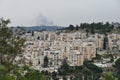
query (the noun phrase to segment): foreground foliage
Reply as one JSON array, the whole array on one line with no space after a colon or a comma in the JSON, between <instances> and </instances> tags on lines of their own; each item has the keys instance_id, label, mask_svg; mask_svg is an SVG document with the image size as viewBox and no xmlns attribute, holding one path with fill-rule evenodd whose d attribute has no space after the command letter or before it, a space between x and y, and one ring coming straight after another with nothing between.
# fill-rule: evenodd
<instances>
[{"instance_id":1,"label":"foreground foliage","mask_svg":"<svg viewBox=\"0 0 120 80\"><path fill-rule=\"evenodd\" d=\"M104 74L103 80L117 80L119 79L115 77L112 72L108 72Z\"/></svg>"},{"instance_id":2,"label":"foreground foliage","mask_svg":"<svg viewBox=\"0 0 120 80\"><path fill-rule=\"evenodd\" d=\"M23 59L19 56L23 56L22 55L24 48L24 42L26 41L19 36L19 32L14 32L7 27L7 26L10 22L10 20L9 19L5 20L2 17L0 20L0 80L45 80L45 79L41 73L39 71L30 69L29 68L25 66L26 67L20 67L17 65L23 63L21 62L22 60L20 59Z\"/></svg>"}]
</instances>

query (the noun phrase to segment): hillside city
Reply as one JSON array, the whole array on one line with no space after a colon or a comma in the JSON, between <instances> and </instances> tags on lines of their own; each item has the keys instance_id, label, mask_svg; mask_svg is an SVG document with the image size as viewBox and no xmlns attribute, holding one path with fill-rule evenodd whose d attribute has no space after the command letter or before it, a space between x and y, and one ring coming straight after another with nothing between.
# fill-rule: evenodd
<instances>
[{"instance_id":1,"label":"hillside city","mask_svg":"<svg viewBox=\"0 0 120 80\"><path fill-rule=\"evenodd\" d=\"M56 73L60 72L58 71L61 66L66 63L71 67L78 66L83 66L84 62L87 61L92 61L91 63L105 70L105 71L108 70L114 71L113 70L112 66L114 65L116 60L120 58L120 34L118 33L110 33L106 35L104 34L96 33L92 34L88 34L84 31L65 32L65 31L58 30L58 31L51 32L49 31L41 31L43 32L35 31L30 33L26 33L20 37L22 37L26 39L25 46L26 44L26 46L23 58L25 59L25 63L32 68L40 71L43 72L47 71L51 73L55 71ZM118 26L114 25L115 27L113 28L119 27L119 24ZM101 58L98 58L98 56L101 56ZM67 78L70 79L70 77Z\"/></svg>"},{"instance_id":2,"label":"hillside city","mask_svg":"<svg viewBox=\"0 0 120 80\"><path fill-rule=\"evenodd\" d=\"M19 27L15 30L12 29L14 28L8 28L7 25L10 21L9 19L5 20L1 18L0 28L0 45L2 45L0 48L0 76L0 80L49 80L119 80L120 78L120 73L119 75L120 69L120 34L119 32L120 28L120 24L118 23L108 23L110 22L102 23L83 23L79 26L77 25L75 26L71 24L69 27L60 28L54 31L49 31L44 30L36 31L27 31L22 28L23 27Z\"/></svg>"},{"instance_id":3,"label":"hillside city","mask_svg":"<svg viewBox=\"0 0 120 80\"><path fill-rule=\"evenodd\" d=\"M0 80L120 80L120 0L0 0Z\"/></svg>"}]
</instances>

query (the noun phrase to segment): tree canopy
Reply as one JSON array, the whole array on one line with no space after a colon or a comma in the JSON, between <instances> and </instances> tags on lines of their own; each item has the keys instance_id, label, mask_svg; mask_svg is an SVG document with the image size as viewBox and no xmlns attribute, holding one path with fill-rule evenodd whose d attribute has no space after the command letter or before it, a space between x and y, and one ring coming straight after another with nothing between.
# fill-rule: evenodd
<instances>
[{"instance_id":1,"label":"tree canopy","mask_svg":"<svg viewBox=\"0 0 120 80\"><path fill-rule=\"evenodd\" d=\"M117 80L119 79L115 77L112 72L108 72L104 74L103 80Z\"/></svg>"},{"instance_id":2,"label":"tree canopy","mask_svg":"<svg viewBox=\"0 0 120 80\"><path fill-rule=\"evenodd\" d=\"M25 40L21 38L17 34L13 34L12 30L9 30L11 29L6 26L10 23L10 20L8 19L4 20L2 17L0 20L0 46L1 44L0 49L0 64L4 69L6 73L4 75L8 73L11 73L14 69L14 65L16 64L15 61L16 57L20 56L18 55L21 54L23 53L23 49Z\"/></svg>"},{"instance_id":3,"label":"tree canopy","mask_svg":"<svg viewBox=\"0 0 120 80\"><path fill-rule=\"evenodd\" d=\"M115 66L120 72L120 58L116 60L118 61L115 62Z\"/></svg>"},{"instance_id":4,"label":"tree canopy","mask_svg":"<svg viewBox=\"0 0 120 80\"><path fill-rule=\"evenodd\" d=\"M91 71L94 73L102 73L103 72L102 69L95 65L87 61L84 62L84 66L85 66Z\"/></svg>"}]
</instances>

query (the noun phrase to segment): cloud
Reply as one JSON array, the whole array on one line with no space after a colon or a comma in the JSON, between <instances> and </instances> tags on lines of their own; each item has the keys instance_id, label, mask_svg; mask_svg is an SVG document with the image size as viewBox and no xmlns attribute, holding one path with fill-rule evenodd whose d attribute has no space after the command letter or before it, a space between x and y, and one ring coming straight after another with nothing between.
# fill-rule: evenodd
<instances>
[{"instance_id":1,"label":"cloud","mask_svg":"<svg viewBox=\"0 0 120 80\"><path fill-rule=\"evenodd\" d=\"M0 4L2 4L3 0L0 0Z\"/></svg>"},{"instance_id":2,"label":"cloud","mask_svg":"<svg viewBox=\"0 0 120 80\"><path fill-rule=\"evenodd\" d=\"M37 17L35 21L36 21L36 25L43 25L47 26L50 25L48 26L54 25L53 21L50 21L47 17L40 13Z\"/></svg>"}]
</instances>

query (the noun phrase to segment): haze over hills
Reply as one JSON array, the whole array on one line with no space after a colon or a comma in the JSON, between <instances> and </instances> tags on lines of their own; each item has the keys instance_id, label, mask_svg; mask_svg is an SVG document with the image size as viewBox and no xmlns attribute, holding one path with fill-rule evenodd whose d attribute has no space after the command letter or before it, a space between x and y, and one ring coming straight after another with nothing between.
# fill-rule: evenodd
<instances>
[{"instance_id":1,"label":"haze over hills","mask_svg":"<svg viewBox=\"0 0 120 80\"><path fill-rule=\"evenodd\" d=\"M31 26L27 27L12 27L15 31L17 28L21 28L27 31L55 31L59 29L60 29L64 28L60 26Z\"/></svg>"},{"instance_id":2,"label":"haze over hills","mask_svg":"<svg viewBox=\"0 0 120 80\"><path fill-rule=\"evenodd\" d=\"M58 29L59 29L63 28L59 26L31 26L29 27L24 27L25 30L30 31L54 31Z\"/></svg>"}]
</instances>

